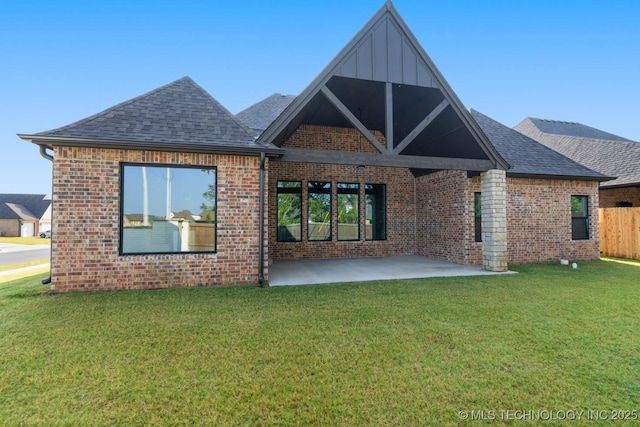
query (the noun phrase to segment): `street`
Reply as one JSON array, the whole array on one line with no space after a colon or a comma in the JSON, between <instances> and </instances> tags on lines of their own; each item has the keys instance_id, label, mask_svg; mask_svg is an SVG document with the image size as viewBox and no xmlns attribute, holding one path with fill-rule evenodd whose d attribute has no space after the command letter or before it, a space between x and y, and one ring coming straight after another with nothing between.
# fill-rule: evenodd
<instances>
[{"instance_id":1,"label":"street","mask_svg":"<svg viewBox=\"0 0 640 427\"><path fill-rule=\"evenodd\" d=\"M28 261L50 259L50 249L49 245L24 245L4 244L0 244L0 266L20 263Z\"/></svg>"}]
</instances>

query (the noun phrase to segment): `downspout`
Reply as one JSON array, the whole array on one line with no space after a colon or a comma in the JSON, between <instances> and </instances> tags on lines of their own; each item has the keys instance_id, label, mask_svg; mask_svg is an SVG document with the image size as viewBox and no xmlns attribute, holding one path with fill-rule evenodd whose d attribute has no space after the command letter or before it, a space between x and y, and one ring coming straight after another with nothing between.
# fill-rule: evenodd
<instances>
[{"instance_id":1,"label":"downspout","mask_svg":"<svg viewBox=\"0 0 640 427\"><path fill-rule=\"evenodd\" d=\"M44 158L52 162L52 174L53 172L53 156L49 154L46 152L47 148L46 146L42 145L40 145L40 155ZM44 285L51 283L51 272L50 275L46 278L40 282ZM53 183L52 185L52 205L53 203ZM50 250L50 260L51 258L51 248Z\"/></svg>"},{"instance_id":2,"label":"downspout","mask_svg":"<svg viewBox=\"0 0 640 427\"><path fill-rule=\"evenodd\" d=\"M264 195L265 187L265 153L261 151L260 158L260 167L259 190L260 193L259 198L259 253L258 278L258 285L263 287L264 279L264 207L265 199Z\"/></svg>"}]
</instances>

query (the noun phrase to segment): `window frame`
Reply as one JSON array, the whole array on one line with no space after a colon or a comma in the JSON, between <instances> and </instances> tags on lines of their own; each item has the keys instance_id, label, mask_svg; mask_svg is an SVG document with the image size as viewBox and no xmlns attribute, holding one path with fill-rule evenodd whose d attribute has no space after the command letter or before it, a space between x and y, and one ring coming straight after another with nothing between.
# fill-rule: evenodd
<instances>
[{"instance_id":1,"label":"window frame","mask_svg":"<svg viewBox=\"0 0 640 427\"><path fill-rule=\"evenodd\" d=\"M304 221L303 210L303 182L298 180L277 180L276 185L276 242L291 243L301 242L303 239L303 231L302 229ZM296 240L283 240L280 236L279 211L279 194L299 194L300 210L300 237ZM292 183L298 183L300 187L279 187L280 184L285 182Z\"/></svg>"},{"instance_id":2,"label":"window frame","mask_svg":"<svg viewBox=\"0 0 640 427\"><path fill-rule=\"evenodd\" d=\"M336 220L337 234L337 241L360 241L360 183L336 182L336 190L337 198L336 196L337 210ZM355 238L340 238L340 224L350 224L340 222L340 195L355 195L355 199L357 204L356 209L356 218L357 232ZM347 187L349 186L356 186L354 187Z\"/></svg>"},{"instance_id":3,"label":"window frame","mask_svg":"<svg viewBox=\"0 0 640 427\"><path fill-rule=\"evenodd\" d=\"M119 256L136 256L159 255L177 255L200 254L217 254L218 215L218 167L207 165L182 165L159 163L120 162L119 169L119 205L118 233L119 237L118 248L118 252ZM165 169L167 168L176 169L192 169L209 170L214 172L215 209L213 220L215 227L213 242L214 249L211 251L160 251L138 252L124 252L124 231L125 205L124 201L125 197L125 167L141 167Z\"/></svg>"},{"instance_id":4,"label":"window frame","mask_svg":"<svg viewBox=\"0 0 640 427\"><path fill-rule=\"evenodd\" d=\"M332 181L307 181L307 242L325 242L333 240L332 225L333 220L332 195L333 184ZM312 216L310 211L311 207L310 199L312 194L327 194L329 198L329 204L328 221L327 223L329 232L327 238L323 239L311 239L311 230L310 221ZM326 188L311 188L312 183L324 184L329 186Z\"/></svg>"},{"instance_id":5,"label":"window frame","mask_svg":"<svg viewBox=\"0 0 640 427\"><path fill-rule=\"evenodd\" d=\"M589 196L583 195L571 195L570 199L571 213L571 241L591 240L591 223ZM578 211L574 210L575 207L574 202L574 198L580 200L581 207L586 209ZM574 215L577 212L584 212L584 216ZM581 224L579 231L577 228L577 224ZM585 237L580 237L582 236L581 232L583 232Z\"/></svg>"},{"instance_id":6,"label":"window frame","mask_svg":"<svg viewBox=\"0 0 640 427\"><path fill-rule=\"evenodd\" d=\"M474 192L474 239L476 243L482 243L482 199L481 192Z\"/></svg>"},{"instance_id":7,"label":"window frame","mask_svg":"<svg viewBox=\"0 0 640 427\"><path fill-rule=\"evenodd\" d=\"M365 207L364 205L365 213L364 217L365 235L365 241L384 241L388 240L388 223L387 219L388 203L386 190L387 186L386 184L382 184L364 183L365 193ZM366 234L367 220L367 196L371 194L378 194L374 192L375 188L367 188L368 186L375 187L380 187L382 190L383 201L384 209L384 213L383 217L384 221L384 225L383 229L384 235L382 238L373 238L374 233L373 232L374 228L372 223L372 237L368 239Z\"/></svg>"}]
</instances>

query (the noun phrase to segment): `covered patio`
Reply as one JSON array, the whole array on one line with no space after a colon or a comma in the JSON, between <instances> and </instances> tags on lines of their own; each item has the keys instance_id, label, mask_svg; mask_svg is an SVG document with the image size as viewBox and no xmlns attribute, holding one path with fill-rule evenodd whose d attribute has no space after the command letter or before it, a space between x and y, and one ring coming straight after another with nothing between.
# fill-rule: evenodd
<instances>
[{"instance_id":1,"label":"covered patio","mask_svg":"<svg viewBox=\"0 0 640 427\"><path fill-rule=\"evenodd\" d=\"M269 267L269 286L282 286L356 282L437 277L476 276L514 273L509 271L500 273L483 270L481 266L468 266L440 260L436 260L416 255L400 255L398 256L355 258L333 259L318 259L284 260L274 261Z\"/></svg>"}]
</instances>

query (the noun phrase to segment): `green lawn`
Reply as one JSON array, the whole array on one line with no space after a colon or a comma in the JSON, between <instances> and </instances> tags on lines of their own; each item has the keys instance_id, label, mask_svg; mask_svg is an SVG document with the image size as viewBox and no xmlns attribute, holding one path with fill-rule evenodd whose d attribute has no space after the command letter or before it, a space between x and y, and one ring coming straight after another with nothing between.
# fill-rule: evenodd
<instances>
[{"instance_id":1,"label":"green lawn","mask_svg":"<svg viewBox=\"0 0 640 427\"><path fill-rule=\"evenodd\" d=\"M27 245L42 245L51 243L51 239L47 238L33 237L0 237L0 243L5 243Z\"/></svg>"},{"instance_id":2,"label":"green lawn","mask_svg":"<svg viewBox=\"0 0 640 427\"><path fill-rule=\"evenodd\" d=\"M53 295L42 295L41 275L0 285L0 424L12 425L456 425L463 422L459 411L494 411L492 424L510 423L502 418L507 410L546 411L598 410L610 418L616 410L629 410L628 417L640 418L640 264L609 261L580 262L577 270L557 265L516 266L517 275L491 276L264 289L251 287L209 288Z\"/></svg>"}]
</instances>

